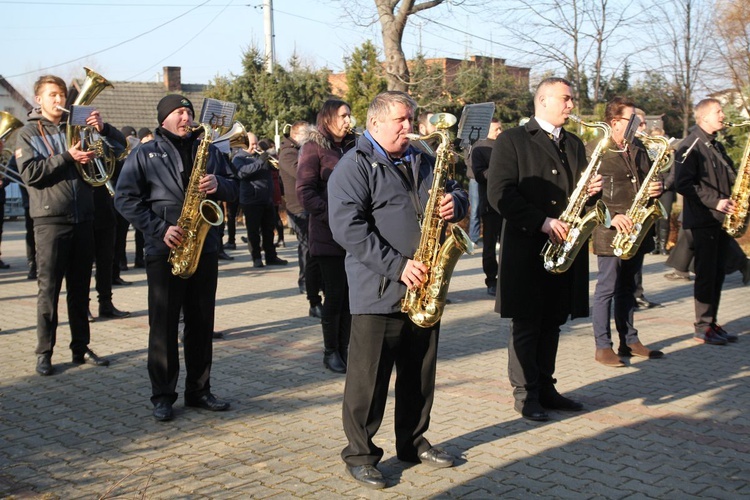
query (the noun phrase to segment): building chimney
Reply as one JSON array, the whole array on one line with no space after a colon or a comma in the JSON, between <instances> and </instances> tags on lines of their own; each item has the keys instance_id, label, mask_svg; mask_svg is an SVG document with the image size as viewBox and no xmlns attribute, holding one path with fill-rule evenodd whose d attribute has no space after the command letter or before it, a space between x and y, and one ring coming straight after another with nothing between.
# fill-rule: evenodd
<instances>
[{"instance_id":1,"label":"building chimney","mask_svg":"<svg viewBox=\"0 0 750 500\"><path fill-rule=\"evenodd\" d=\"M166 66L163 67L164 75L164 83L165 87L168 92L181 92L181 67Z\"/></svg>"}]
</instances>

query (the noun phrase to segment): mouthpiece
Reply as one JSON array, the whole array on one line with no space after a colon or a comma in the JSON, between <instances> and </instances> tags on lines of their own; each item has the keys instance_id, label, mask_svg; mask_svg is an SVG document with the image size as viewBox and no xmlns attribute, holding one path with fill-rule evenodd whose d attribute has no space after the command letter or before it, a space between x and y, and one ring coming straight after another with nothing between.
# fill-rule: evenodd
<instances>
[{"instance_id":1,"label":"mouthpiece","mask_svg":"<svg viewBox=\"0 0 750 500\"><path fill-rule=\"evenodd\" d=\"M70 113L71 112L67 109L63 107L58 105L57 107L56 105L56 108L64 112Z\"/></svg>"}]
</instances>

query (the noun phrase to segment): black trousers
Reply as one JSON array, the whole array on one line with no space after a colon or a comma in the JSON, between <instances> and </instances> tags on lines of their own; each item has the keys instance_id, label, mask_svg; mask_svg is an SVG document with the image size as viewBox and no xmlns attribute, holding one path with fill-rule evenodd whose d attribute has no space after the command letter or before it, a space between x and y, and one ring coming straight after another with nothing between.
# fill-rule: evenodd
<instances>
[{"instance_id":1,"label":"black trousers","mask_svg":"<svg viewBox=\"0 0 750 500\"><path fill-rule=\"evenodd\" d=\"M508 354L509 358L508 372L514 396L517 401L538 400L540 393L554 389L554 376L560 329L561 325L565 323L568 316L542 315L537 317L525 318L513 318L511 322L511 336L509 340Z\"/></svg>"},{"instance_id":2,"label":"black trousers","mask_svg":"<svg viewBox=\"0 0 750 500\"><path fill-rule=\"evenodd\" d=\"M490 210L481 216L482 222L483 241L482 256L482 265L485 276L485 282L486 286L496 286L498 277L498 259L496 249L496 245L500 240L502 228L503 220L501 215L493 210Z\"/></svg>"},{"instance_id":3,"label":"black trousers","mask_svg":"<svg viewBox=\"0 0 750 500\"><path fill-rule=\"evenodd\" d=\"M70 348L75 355L86 353L90 339L90 328L87 315L94 246L93 225L91 221L74 224L35 224L34 229L37 246L36 253L38 273L37 323L37 334L38 342L35 354L52 354L56 343L56 334L58 323L58 304L63 280L65 278L67 307L71 336Z\"/></svg>"},{"instance_id":4,"label":"black trousers","mask_svg":"<svg viewBox=\"0 0 750 500\"><path fill-rule=\"evenodd\" d=\"M692 231L689 229L680 229L677 242L666 262L668 266L672 267L678 271L685 273L689 271L694 271L694 245ZM742 271L747 264L747 257L736 239L730 238L728 243L728 247L724 267L725 274L730 274L737 271Z\"/></svg>"},{"instance_id":5,"label":"black trousers","mask_svg":"<svg viewBox=\"0 0 750 500\"><path fill-rule=\"evenodd\" d=\"M94 227L95 263L96 263L95 280L99 304L107 306L112 303L112 284L114 275L114 269L117 268L117 276L119 276L119 264L115 258L115 245L117 228L112 226Z\"/></svg>"},{"instance_id":6,"label":"black trousers","mask_svg":"<svg viewBox=\"0 0 750 500\"><path fill-rule=\"evenodd\" d=\"M236 244L236 220L239 207L239 202L226 202L226 215L224 223L226 224L227 230L227 243L231 243Z\"/></svg>"},{"instance_id":7,"label":"black trousers","mask_svg":"<svg viewBox=\"0 0 750 500\"><path fill-rule=\"evenodd\" d=\"M287 212L289 223L291 227L295 232L298 242L298 248L297 248L299 268L298 284L300 287L304 286L308 300L312 306L322 303L319 293L323 288L322 279L319 263L310 255L308 235L309 231L308 225L309 215L306 211L298 214Z\"/></svg>"},{"instance_id":8,"label":"black trousers","mask_svg":"<svg viewBox=\"0 0 750 500\"><path fill-rule=\"evenodd\" d=\"M325 291L325 299L322 306L321 323L325 350L329 352L338 350L343 359L347 360L347 350L350 340L351 321L352 317L349 308L349 293L344 256L319 256L315 258L319 264Z\"/></svg>"},{"instance_id":9,"label":"black trousers","mask_svg":"<svg viewBox=\"0 0 750 500\"><path fill-rule=\"evenodd\" d=\"M179 374L178 327L180 311L184 310L184 355L186 368L185 391L185 401L193 401L210 392L210 373L212 362L212 335L214 327L215 301L218 270L218 253L209 253L201 256L196 272L188 280L173 275L166 255L146 256L145 260L148 286L149 326L148 371L152 388L151 402L175 402L177 398L176 387Z\"/></svg>"},{"instance_id":10,"label":"black trousers","mask_svg":"<svg viewBox=\"0 0 750 500\"><path fill-rule=\"evenodd\" d=\"M24 207L25 227L26 232L25 237L26 254L28 265L36 264L36 249L33 218L30 215L28 207Z\"/></svg>"},{"instance_id":11,"label":"black trousers","mask_svg":"<svg viewBox=\"0 0 750 500\"><path fill-rule=\"evenodd\" d=\"M116 212L115 216L116 224L113 230L113 256L111 265L112 271L112 278L120 276L120 265L123 264L127 266L126 246L129 223L126 219ZM97 269L99 265L99 263L97 259Z\"/></svg>"},{"instance_id":12,"label":"black trousers","mask_svg":"<svg viewBox=\"0 0 750 500\"><path fill-rule=\"evenodd\" d=\"M692 228L693 243L695 253L694 262L696 275L694 284L695 324L696 332L703 332L710 325L717 322L718 311L722 288L725 276L725 267L731 238L719 225L711 227L703 228Z\"/></svg>"},{"instance_id":13,"label":"black trousers","mask_svg":"<svg viewBox=\"0 0 750 500\"><path fill-rule=\"evenodd\" d=\"M343 403L343 427L349 443L340 454L345 463L351 466L370 464L376 465L383 456L383 450L375 445L372 440L383 420L392 368L396 366L395 399L395 431L397 456L403 460L417 462L419 455L432 447L423 434L428 430L434 395L439 324L429 330L416 327L403 312L387 315L354 315L352 321L352 332Z\"/></svg>"},{"instance_id":14,"label":"black trousers","mask_svg":"<svg viewBox=\"0 0 750 500\"><path fill-rule=\"evenodd\" d=\"M137 266L139 264L144 265L144 251L145 239L143 234L140 230L135 230L134 241L135 239L135 251L134 262Z\"/></svg>"},{"instance_id":15,"label":"black trousers","mask_svg":"<svg viewBox=\"0 0 750 500\"><path fill-rule=\"evenodd\" d=\"M248 241L249 250L253 259L262 259L261 248L265 254L266 261L275 259L277 255L274 243L275 216L275 207L271 204L265 205L242 205L244 215Z\"/></svg>"}]
</instances>

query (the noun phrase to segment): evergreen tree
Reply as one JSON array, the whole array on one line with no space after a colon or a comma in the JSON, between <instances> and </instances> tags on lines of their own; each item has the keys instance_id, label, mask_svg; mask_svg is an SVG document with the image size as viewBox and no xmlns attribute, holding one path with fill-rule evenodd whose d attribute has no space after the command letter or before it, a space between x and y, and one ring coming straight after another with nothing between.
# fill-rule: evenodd
<instances>
[{"instance_id":1,"label":"evergreen tree","mask_svg":"<svg viewBox=\"0 0 750 500\"><path fill-rule=\"evenodd\" d=\"M386 90L387 85L381 64L378 60L378 52L374 44L368 40L360 48L355 48L351 56L345 58L345 68L347 87L347 91L344 98L350 104L352 113L359 125L364 125L367 111L370 103L376 95Z\"/></svg>"}]
</instances>

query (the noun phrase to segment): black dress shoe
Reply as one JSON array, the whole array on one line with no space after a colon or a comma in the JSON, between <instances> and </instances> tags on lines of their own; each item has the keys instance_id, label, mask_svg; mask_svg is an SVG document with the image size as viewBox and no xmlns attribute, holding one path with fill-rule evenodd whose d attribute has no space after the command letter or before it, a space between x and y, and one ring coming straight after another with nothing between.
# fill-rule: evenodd
<instances>
[{"instance_id":1,"label":"black dress shoe","mask_svg":"<svg viewBox=\"0 0 750 500\"><path fill-rule=\"evenodd\" d=\"M113 285L124 286L128 286L132 285L132 282L126 281L120 277L119 276L115 278L113 278L112 283Z\"/></svg>"},{"instance_id":2,"label":"black dress shoe","mask_svg":"<svg viewBox=\"0 0 750 500\"><path fill-rule=\"evenodd\" d=\"M145 264L143 260L136 260L133 267L136 268L145 268Z\"/></svg>"},{"instance_id":3,"label":"black dress shoe","mask_svg":"<svg viewBox=\"0 0 750 500\"><path fill-rule=\"evenodd\" d=\"M643 297L637 297L636 300L636 307L642 309L650 309L656 307L660 307L661 305L660 303L652 302L645 298L645 296L641 296Z\"/></svg>"},{"instance_id":4,"label":"black dress shoe","mask_svg":"<svg viewBox=\"0 0 750 500\"><path fill-rule=\"evenodd\" d=\"M265 266L262 259L253 259L253 267L256 268L261 268L265 267Z\"/></svg>"},{"instance_id":5,"label":"black dress shoe","mask_svg":"<svg viewBox=\"0 0 750 500\"><path fill-rule=\"evenodd\" d=\"M29 265L29 269L27 277L28 280L36 280L38 276L36 262L30 262Z\"/></svg>"},{"instance_id":6,"label":"black dress shoe","mask_svg":"<svg viewBox=\"0 0 750 500\"><path fill-rule=\"evenodd\" d=\"M322 304L318 304L313 306L311 305L309 309L309 316L311 317L322 318L323 311Z\"/></svg>"},{"instance_id":7,"label":"black dress shoe","mask_svg":"<svg viewBox=\"0 0 750 500\"><path fill-rule=\"evenodd\" d=\"M221 332L214 331L212 334L212 338L215 339L222 339L224 338L224 334Z\"/></svg>"},{"instance_id":8,"label":"black dress shoe","mask_svg":"<svg viewBox=\"0 0 750 500\"><path fill-rule=\"evenodd\" d=\"M128 266L126 262L121 262L119 266L120 271L128 271Z\"/></svg>"},{"instance_id":9,"label":"black dress shoe","mask_svg":"<svg viewBox=\"0 0 750 500\"><path fill-rule=\"evenodd\" d=\"M544 409L567 411L580 411L584 408L581 403L565 397L554 391L554 392L545 396L540 396L540 403Z\"/></svg>"},{"instance_id":10,"label":"black dress shoe","mask_svg":"<svg viewBox=\"0 0 750 500\"><path fill-rule=\"evenodd\" d=\"M242 236L241 239L242 242L244 243L248 243L248 240L246 236Z\"/></svg>"},{"instance_id":11,"label":"black dress shoe","mask_svg":"<svg viewBox=\"0 0 750 500\"><path fill-rule=\"evenodd\" d=\"M98 366L109 366L110 363L108 359L101 357L97 355L91 350L87 350L84 354L73 354L72 361L75 364L82 364L87 363L92 364Z\"/></svg>"},{"instance_id":12,"label":"black dress shoe","mask_svg":"<svg viewBox=\"0 0 750 500\"><path fill-rule=\"evenodd\" d=\"M229 243L224 244L224 249L227 250L236 250L236 243L232 242L227 242Z\"/></svg>"},{"instance_id":13,"label":"black dress shoe","mask_svg":"<svg viewBox=\"0 0 750 500\"><path fill-rule=\"evenodd\" d=\"M487 287L487 291L488 295L493 296L493 297L496 296L497 290L497 286L495 285L491 285Z\"/></svg>"},{"instance_id":14,"label":"black dress shoe","mask_svg":"<svg viewBox=\"0 0 750 500\"><path fill-rule=\"evenodd\" d=\"M324 353L324 367L333 372L342 374L346 372L346 365L337 350L332 351Z\"/></svg>"},{"instance_id":15,"label":"black dress shoe","mask_svg":"<svg viewBox=\"0 0 750 500\"><path fill-rule=\"evenodd\" d=\"M516 401L514 407L517 412L521 414L523 418L534 421L545 421L549 420L549 416L538 401Z\"/></svg>"},{"instance_id":16,"label":"black dress shoe","mask_svg":"<svg viewBox=\"0 0 750 500\"><path fill-rule=\"evenodd\" d=\"M218 258L221 260L226 260L230 261L234 260L234 257L230 256L223 250L218 253Z\"/></svg>"},{"instance_id":17,"label":"black dress shoe","mask_svg":"<svg viewBox=\"0 0 750 500\"><path fill-rule=\"evenodd\" d=\"M51 354L42 354L38 356L36 367L36 372L43 376L47 376L51 375L54 371L51 362Z\"/></svg>"},{"instance_id":18,"label":"black dress shoe","mask_svg":"<svg viewBox=\"0 0 750 500\"><path fill-rule=\"evenodd\" d=\"M155 404L152 415L158 421L168 421L173 419L173 413L172 404L168 402L159 402Z\"/></svg>"},{"instance_id":19,"label":"black dress shoe","mask_svg":"<svg viewBox=\"0 0 750 500\"><path fill-rule=\"evenodd\" d=\"M191 407L195 407L211 411L227 411L230 407L230 402L218 400L214 395L209 393L202 396L196 400L186 400L185 406Z\"/></svg>"},{"instance_id":20,"label":"black dress shoe","mask_svg":"<svg viewBox=\"0 0 750 500\"><path fill-rule=\"evenodd\" d=\"M288 261L284 259L278 258L280 257L274 257L276 258L268 259L266 260L265 264L269 266L284 266L288 264Z\"/></svg>"},{"instance_id":21,"label":"black dress shoe","mask_svg":"<svg viewBox=\"0 0 750 500\"><path fill-rule=\"evenodd\" d=\"M118 309L113 305L110 304L109 306L99 306L99 317L109 318L114 319L119 319L128 317L132 314L128 311L122 311Z\"/></svg>"},{"instance_id":22,"label":"black dress shoe","mask_svg":"<svg viewBox=\"0 0 750 500\"><path fill-rule=\"evenodd\" d=\"M367 487L375 489L383 489L386 485L386 481L381 472L374 465L366 464L367 465L355 466L347 466L346 469L349 475L355 479L358 482Z\"/></svg>"},{"instance_id":23,"label":"black dress shoe","mask_svg":"<svg viewBox=\"0 0 750 500\"><path fill-rule=\"evenodd\" d=\"M11 266L9 264L5 263L1 260L0 261L0 269L7 269Z\"/></svg>"},{"instance_id":24,"label":"black dress shoe","mask_svg":"<svg viewBox=\"0 0 750 500\"><path fill-rule=\"evenodd\" d=\"M444 468L453 467L455 458L440 448L433 447L419 455L419 459L422 463L438 468Z\"/></svg>"}]
</instances>

